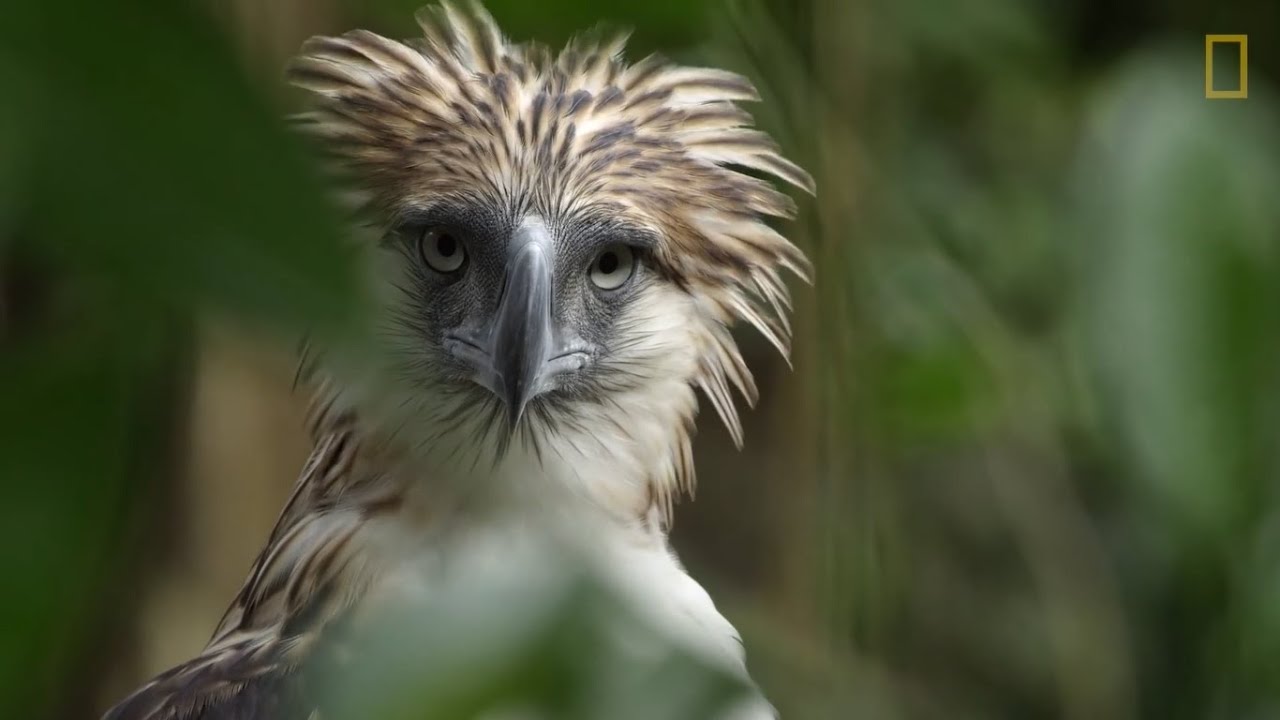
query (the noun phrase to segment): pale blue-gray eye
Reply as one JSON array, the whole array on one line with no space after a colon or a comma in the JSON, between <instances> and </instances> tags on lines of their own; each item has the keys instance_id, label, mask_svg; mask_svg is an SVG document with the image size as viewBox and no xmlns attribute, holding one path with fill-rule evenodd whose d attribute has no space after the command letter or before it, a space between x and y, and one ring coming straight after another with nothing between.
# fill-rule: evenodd
<instances>
[{"instance_id":1,"label":"pale blue-gray eye","mask_svg":"<svg viewBox=\"0 0 1280 720\"><path fill-rule=\"evenodd\" d=\"M635 263L635 256L633 251L630 247L620 244L615 244L607 247L598 254L592 264L589 273L590 279L595 286L603 290L614 290L625 284L631 277L634 271Z\"/></svg>"},{"instance_id":2,"label":"pale blue-gray eye","mask_svg":"<svg viewBox=\"0 0 1280 720\"><path fill-rule=\"evenodd\" d=\"M466 258L465 247L456 234L444 228L429 228L424 230L419 238L419 252L424 262L433 270L445 274L454 272L461 268Z\"/></svg>"}]
</instances>

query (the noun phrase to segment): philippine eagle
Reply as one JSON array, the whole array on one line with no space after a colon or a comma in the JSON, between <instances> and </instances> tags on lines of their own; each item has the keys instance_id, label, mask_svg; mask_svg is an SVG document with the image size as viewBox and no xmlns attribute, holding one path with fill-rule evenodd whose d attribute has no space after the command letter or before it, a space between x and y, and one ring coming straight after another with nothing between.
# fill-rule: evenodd
<instances>
[{"instance_id":1,"label":"philippine eagle","mask_svg":"<svg viewBox=\"0 0 1280 720\"><path fill-rule=\"evenodd\" d=\"M809 280L809 261L765 220L794 217L795 203L764 178L775 178L812 193L812 177L787 159L736 103L760 99L748 79L723 70L677 66L654 55L630 65L622 57L625 34L580 35L557 54L541 44L510 42L482 6L445 4L417 12L422 37L400 43L363 30L308 40L289 68L290 82L310 93L311 105L299 119L341 171L370 239L360 247L376 312L368 333L382 360L362 365L337 348L314 348L304 366L314 391L310 419L314 448L263 551L203 653L143 686L107 714L108 720L320 717L300 689L299 669L333 624L365 610L422 569L421 555L459 553L482 536L495 548L533 532L588 538L591 555L660 628L715 663L747 678L738 634L674 556L666 538L674 499L693 488L692 438L700 388L740 445L742 433L731 390L753 403L758 393L729 328L744 320L787 354L789 297L782 270ZM773 717L762 699L738 717Z\"/></svg>"}]
</instances>

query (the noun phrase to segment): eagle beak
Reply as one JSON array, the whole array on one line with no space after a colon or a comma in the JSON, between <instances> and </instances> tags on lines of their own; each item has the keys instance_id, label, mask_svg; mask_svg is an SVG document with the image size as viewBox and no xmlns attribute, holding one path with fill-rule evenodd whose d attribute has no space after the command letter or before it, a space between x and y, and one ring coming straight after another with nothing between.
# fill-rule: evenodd
<instances>
[{"instance_id":1,"label":"eagle beak","mask_svg":"<svg viewBox=\"0 0 1280 720\"><path fill-rule=\"evenodd\" d=\"M509 430L515 430L529 401L543 391L552 355L554 332L551 314L551 304L553 283L552 244L546 229L540 224L525 224L513 237L507 267L505 289L493 322L490 337L490 355L496 377L493 390L506 404Z\"/></svg>"},{"instance_id":2,"label":"eagle beak","mask_svg":"<svg viewBox=\"0 0 1280 720\"><path fill-rule=\"evenodd\" d=\"M592 359L591 346L566 329L556 327L552 312L554 249L550 235L542 222L535 219L525 222L513 236L509 248L502 293L495 314L484 324L451 332L445 338L445 349L471 368L473 380L490 391L504 403L507 413L508 431L514 432L530 402L539 395L552 389L558 376L579 371L588 366Z\"/></svg>"}]
</instances>

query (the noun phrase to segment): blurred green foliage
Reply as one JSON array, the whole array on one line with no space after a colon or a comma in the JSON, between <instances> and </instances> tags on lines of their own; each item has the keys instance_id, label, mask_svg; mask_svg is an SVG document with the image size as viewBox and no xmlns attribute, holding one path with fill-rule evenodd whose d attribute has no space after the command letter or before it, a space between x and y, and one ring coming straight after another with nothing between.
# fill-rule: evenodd
<instances>
[{"instance_id":1,"label":"blurred green foliage","mask_svg":"<svg viewBox=\"0 0 1280 720\"><path fill-rule=\"evenodd\" d=\"M636 27L636 48L735 67L756 78L766 99L757 116L819 180L819 198L805 201L797 235L819 268L815 291L799 296L797 371L787 387L804 397L806 437L770 448L815 476L794 483L812 511L792 562L807 612L781 622L751 603L733 604L759 681L787 717L1259 718L1280 716L1280 212L1280 117L1274 96L1280 5L1245 2L935 2L928 0L780 0L617 2L495 0L491 6L510 34L555 42L602 20ZM227 32L195 4L140 0L110 4L11 2L0 5L0 476L0 573L5 579L0 667L0 717L50 717L87 707L110 607L130 593L130 553L154 522L133 498L164 490L167 440L193 318L208 312L284 336L338 329L354 315L354 283L338 220L299 145L275 119L283 113L242 69ZM388 706L389 717L459 717L499 696L569 697L603 683L596 668L572 665L586 629L571 629L585 595L567 591L530 610L511 644L476 659L470 696L431 675L427 656L391 663L424 670L380 698L436 710L433 716ZM671 702L646 717L698 717L720 681L676 663L638 670L616 691L619 703ZM1203 100L1203 33L1250 33L1250 98L1246 101ZM342 23L408 37L413 0L345 4ZM426 627L407 648L459 654L488 606L476 617ZM575 717L615 717L581 704Z\"/></svg>"},{"instance_id":2,"label":"blurred green foliage","mask_svg":"<svg viewBox=\"0 0 1280 720\"><path fill-rule=\"evenodd\" d=\"M477 717L544 717L571 720L668 718L672 720L700 720L725 716L723 710L751 697L741 681L709 667L655 635L618 600L559 552L520 552L521 560L502 569L462 572L450 586L392 608L367 627L351 633L356 645L331 654L341 660L311 668L327 710L336 718L352 720L374 717L386 720L442 720Z\"/></svg>"},{"instance_id":3,"label":"blurred green foliage","mask_svg":"<svg viewBox=\"0 0 1280 720\"><path fill-rule=\"evenodd\" d=\"M7 493L0 534L6 632L0 655L0 717L37 717L50 699L91 695L92 688L68 688L65 674L84 641L99 635L104 601L127 590L122 564L129 494L147 492L160 473L173 414L163 409L174 389L172 357L196 311L216 311L259 326L286 329L335 327L355 311L351 264L341 243L338 220L298 146L238 68L225 38L193 8L161 1L114 4L5 3L0 12L0 250L8 272L0 331L0 427L4 432L0 469Z\"/></svg>"}]
</instances>

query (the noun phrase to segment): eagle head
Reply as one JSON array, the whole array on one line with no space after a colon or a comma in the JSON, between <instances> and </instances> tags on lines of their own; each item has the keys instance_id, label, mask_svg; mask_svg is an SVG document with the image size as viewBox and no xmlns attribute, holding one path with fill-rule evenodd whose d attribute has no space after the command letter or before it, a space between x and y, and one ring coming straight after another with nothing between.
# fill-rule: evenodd
<instances>
[{"instance_id":1,"label":"eagle head","mask_svg":"<svg viewBox=\"0 0 1280 720\"><path fill-rule=\"evenodd\" d=\"M433 417L441 435L462 426L502 444L516 435L536 445L567 437L630 447L628 459L647 465L661 493L689 486L693 478L687 443L696 409L693 388L703 389L738 443L742 434L729 388L755 402L756 389L728 328L744 319L786 354L789 338L784 268L808 279L805 255L766 223L767 217L793 217L796 204L766 179L771 176L812 192L812 177L787 159L736 103L759 99L749 80L727 71L676 66L654 55L630 65L621 57L626 35L598 33L576 37L558 54L539 44L510 42L482 6L445 4L418 11L423 37L399 43L364 30L309 40L289 70L291 81L314 95L302 122L336 161L359 200L360 213L377 228L377 272L385 287L382 331L394 349L395 374L406 379L414 398L404 402Z\"/></svg>"}]
</instances>

